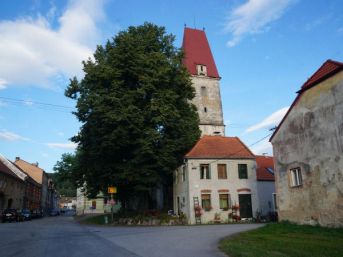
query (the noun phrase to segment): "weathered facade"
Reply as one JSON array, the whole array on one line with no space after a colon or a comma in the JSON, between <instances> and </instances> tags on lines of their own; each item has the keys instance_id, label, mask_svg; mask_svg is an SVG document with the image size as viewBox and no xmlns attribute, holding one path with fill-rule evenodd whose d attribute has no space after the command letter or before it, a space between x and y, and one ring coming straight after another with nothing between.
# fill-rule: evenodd
<instances>
[{"instance_id":1,"label":"weathered facade","mask_svg":"<svg viewBox=\"0 0 343 257\"><path fill-rule=\"evenodd\" d=\"M24 206L24 198L26 185L25 182L27 175L23 173L19 170L9 161L4 157L0 154L0 211L9 208L18 209L22 209Z\"/></svg>"},{"instance_id":2,"label":"weathered facade","mask_svg":"<svg viewBox=\"0 0 343 257\"><path fill-rule=\"evenodd\" d=\"M202 212L201 219L201 223L222 222L226 222L235 215L242 219L249 219L254 217L259 208L256 181L256 166L255 157L251 151L236 137L207 136L203 136L185 157L185 164L174 172L174 211L179 214L183 213L190 224L196 224L196 201L198 201ZM232 206L239 207L233 213Z\"/></svg>"},{"instance_id":3,"label":"weathered facade","mask_svg":"<svg viewBox=\"0 0 343 257\"><path fill-rule=\"evenodd\" d=\"M276 187L278 203L278 212L280 220L287 220L303 224L317 224L334 227L343 226L343 63L328 60L305 82L288 112L278 127L271 139L274 151L276 175Z\"/></svg>"},{"instance_id":4,"label":"weathered facade","mask_svg":"<svg viewBox=\"0 0 343 257\"><path fill-rule=\"evenodd\" d=\"M216 65L213 58L211 50L204 31L195 29L185 28L184 32L183 45L182 47L185 53L184 64L190 74L194 89L195 89L195 96L192 102L197 108L200 121L199 127L202 132L202 135L218 135L225 136L225 127L223 121L223 116L220 92L220 77L218 73Z\"/></svg>"}]
</instances>

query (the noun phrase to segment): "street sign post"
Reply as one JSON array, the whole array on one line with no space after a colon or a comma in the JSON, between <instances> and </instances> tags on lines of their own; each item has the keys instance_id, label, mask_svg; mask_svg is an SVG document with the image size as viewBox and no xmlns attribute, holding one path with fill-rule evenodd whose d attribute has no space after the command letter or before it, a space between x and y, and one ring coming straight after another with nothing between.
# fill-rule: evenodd
<instances>
[{"instance_id":1,"label":"street sign post","mask_svg":"<svg viewBox=\"0 0 343 257\"><path fill-rule=\"evenodd\" d=\"M109 202L111 206L111 210L112 222L113 224L114 214L114 206L116 203L114 199L113 198L113 194L116 194L117 192L117 188L113 186L109 186L111 187L108 187L108 193L111 194L111 200Z\"/></svg>"},{"instance_id":2,"label":"street sign post","mask_svg":"<svg viewBox=\"0 0 343 257\"><path fill-rule=\"evenodd\" d=\"M117 193L117 188L112 186L110 187L108 187L108 193L113 194Z\"/></svg>"}]
</instances>

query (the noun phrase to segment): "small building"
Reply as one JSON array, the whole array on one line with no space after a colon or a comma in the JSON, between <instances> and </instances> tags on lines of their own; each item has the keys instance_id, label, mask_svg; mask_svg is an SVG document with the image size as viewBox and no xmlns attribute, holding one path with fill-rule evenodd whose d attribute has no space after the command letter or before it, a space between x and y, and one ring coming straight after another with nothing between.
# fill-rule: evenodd
<instances>
[{"instance_id":1,"label":"small building","mask_svg":"<svg viewBox=\"0 0 343 257\"><path fill-rule=\"evenodd\" d=\"M244 144L238 137L208 136L204 135L186 155L184 164L174 172L174 184L173 189L174 197L174 212L178 214L184 214L190 224L200 223L222 222L226 222L234 216L244 219L250 219L254 217L256 212L259 208L256 181L256 163L254 154ZM201 215L199 220L199 210Z\"/></svg>"},{"instance_id":2,"label":"small building","mask_svg":"<svg viewBox=\"0 0 343 257\"><path fill-rule=\"evenodd\" d=\"M77 188L76 207L76 214L79 215L88 214L103 213L107 210L103 193L100 192L95 198L88 198L87 195L86 191L82 188Z\"/></svg>"},{"instance_id":3,"label":"small building","mask_svg":"<svg viewBox=\"0 0 343 257\"><path fill-rule=\"evenodd\" d=\"M327 60L302 86L290 108L272 136L270 140L273 146L275 162L276 186L279 219L304 224L318 224L323 226L338 227L343 226L343 63L331 60Z\"/></svg>"},{"instance_id":4,"label":"small building","mask_svg":"<svg viewBox=\"0 0 343 257\"><path fill-rule=\"evenodd\" d=\"M275 217L275 213L277 209L275 189L275 184L274 163L274 159L272 156L258 155L256 157L256 170L257 186L259 206L259 211L261 214L263 216L271 218Z\"/></svg>"},{"instance_id":5,"label":"small building","mask_svg":"<svg viewBox=\"0 0 343 257\"><path fill-rule=\"evenodd\" d=\"M4 156L0 155L0 212L7 208L20 209L24 208L24 198L26 186L25 180L27 179L27 175L22 172L18 169L8 160Z\"/></svg>"}]
</instances>

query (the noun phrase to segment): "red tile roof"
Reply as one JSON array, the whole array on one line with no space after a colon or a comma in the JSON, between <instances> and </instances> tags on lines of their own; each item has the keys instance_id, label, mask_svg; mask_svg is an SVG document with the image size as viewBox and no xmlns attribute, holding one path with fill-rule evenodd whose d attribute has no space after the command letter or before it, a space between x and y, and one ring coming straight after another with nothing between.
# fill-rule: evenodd
<instances>
[{"instance_id":1,"label":"red tile roof","mask_svg":"<svg viewBox=\"0 0 343 257\"><path fill-rule=\"evenodd\" d=\"M325 62L324 62L320 68L302 85L301 89L297 92L298 94L287 112L272 135L269 141L273 141L272 140L277 133L279 129L293 108L298 102L305 91L313 87L323 81L331 77L337 73L343 70L343 64L342 62L334 61L329 59Z\"/></svg>"},{"instance_id":2,"label":"red tile roof","mask_svg":"<svg viewBox=\"0 0 343 257\"><path fill-rule=\"evenodd\" d=\"M197 75L196 65L206 65L207 71L207 76L209 77L220 78L217 69L205 32L202 30L193 29L189 28L185 28L184 31L183 43L182 47L184 51L185 55L183 62L190 74Z\"/></svg>"},{"instance_id":3,"label":"red tile roof","mask_svg":"<svg viewBox=\"0 0 343 257\"><path fill-rule=\"evenodd\" d=\"M256 156L256 161L257 167L256 172L257 180L268 181L275 181L275 177L273 173L271 171L275 172L274 171L274 158L270 156Z\"/></svg>"},{"instance_id":4,"label":"red tile roof","mask_svg":"<svg viewBox=\"0 0 343 257\"><path fill-rule=\"evenodd\" d=\"M200 138L193 148L186 154L185 158L231 158L229 159L236 158L250 158L254 159L255 157L253 153L249 149L238 137L233 137L211 136L204 136Z\"/></svg>"},{"instance_id":5,"label":"red tile roof","mask_svg":"<svg viewBox=\"0 0 343 257\"><path fill-rule=\"evenodd\" d=\"M343 63L335 61L329 59L304 83L301 89L302 90L307 89L313 86L330 77L336 73L343 69Z\"/></svg>"}]
</instances>

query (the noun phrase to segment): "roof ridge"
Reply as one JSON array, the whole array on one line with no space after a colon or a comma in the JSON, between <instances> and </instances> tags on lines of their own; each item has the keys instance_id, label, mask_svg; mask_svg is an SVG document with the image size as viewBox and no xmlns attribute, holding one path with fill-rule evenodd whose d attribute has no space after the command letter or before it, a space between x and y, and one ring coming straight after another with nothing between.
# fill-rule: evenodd
<instances>
[{"instance_id":1,"label":"roof ridge","mask_svg":"<svg viewBox=\"0 0 343 257\"><path fill-rule=\"evenodd\" d=\"M305 81L301 87L301 88L297 93L307 89L317 84L331 76L339 71L343 68L343 63L329 59L328 59ZM317 76L319 71L322 69L329 63L339 66L339 67L325 74L321 77L318 78L318 79L311 82L311 80Z\"/></svg>"},{"instance_id":2,"label":"roof ridge","mask_svg":"<svg viewBox=\"0 0 343 257\"><path fill-rule=\"evenodd\" d=\"M35 165L33 164L35 163L31 163L27 161L20 158L21 159L15 160L18 161L22 161L26 163L31 166L41 170L46 173L45 170Z\"/></svg>"},{"instance_id":3,"label":"roof ridge","mask_svg":"<svg viewBox=\"0 0 343 257\"><path fill-rule=\"evenodd\" d=\"M27 179L27 175L28 174L24 173L15 166L6 158L1 154L0 155L0 159L3 164L9 169L19 178L24 181L25 181L26 177Z\"/></svg>"},{"instance_id":4,"label":"roof ridge","mask_svg":"<svg viewBox=\"0 0 343 257\"><path fill-rule=\"evenodd\" d=\"M248 147L239 137L235 136L235 138L239 139L237 140L245 147L246 151L247 149L255 158L256 156Z\"/></svg>"}]
</instances>

